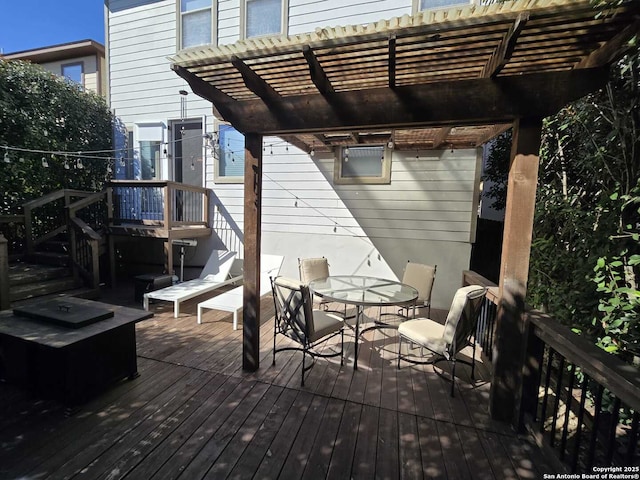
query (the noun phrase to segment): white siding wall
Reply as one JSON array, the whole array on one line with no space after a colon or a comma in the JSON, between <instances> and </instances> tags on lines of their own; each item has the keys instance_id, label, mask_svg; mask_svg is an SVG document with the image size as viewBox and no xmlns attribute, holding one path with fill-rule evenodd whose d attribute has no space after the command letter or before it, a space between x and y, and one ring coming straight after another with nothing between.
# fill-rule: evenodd
<instances>
[{"instance_id":1,"label":"white siding wall","mask_svg":"<svg viewBox=\"0 0 640 480\"><path fill-rule=\"evenodd\" d=\"M460 286L462 270L468 268L471 248L470 238L474 235L480 160L477 150L425 152L393 152L391 185L333 185L333 156L325 154L312 157L276 138L265 138L262 252L285 254L282 274L297 277L297 257L326 256L334 273L392 276L400 278L407 260L439 265L434 294L434 306L447 309L456 288ZM111 0L109 4L108 33L111 105L127 125L143 122L167 122L180 117L180 89L190 90L185 82L169 69L167 58L176 51L176 0ZM311 31L318 27L369 22L410 13L412 0L390 0L289 0L289 34ZM220 239L230 249L242 253L243 209L243 186L238 184L215 184L213 160L208 156L205 166L206 185L214 191L213 219L217 237L208 242L201 242L193 262L202 264L208 249ZM239 36L239 0L219 0L218 37L220 43L233 43ZM208 116L207 130L211 129L211 105L190 94L188 100L188 117Z\"/></svg>"}]
</instances>

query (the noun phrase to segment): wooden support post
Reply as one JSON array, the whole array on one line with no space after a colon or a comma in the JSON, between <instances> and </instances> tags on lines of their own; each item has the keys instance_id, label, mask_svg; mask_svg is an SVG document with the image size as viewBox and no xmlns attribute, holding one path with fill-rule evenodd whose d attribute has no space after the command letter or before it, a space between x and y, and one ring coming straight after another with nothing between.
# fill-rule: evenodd
<instances>
[{"instance_id":1,"label":"wooden support post","mask_svg":"<svg viewBox=\"0 0 640 480\"><path fill-rule=\"evenodd\" d=\"M0 234L0 310L6 310L10 308L9 277L8 246L8 241L1 232Z\"/></svg>"},{"instance_id":2,"label":"wooden support post","mask_svg":"<svg viewBox=\"0 0 640 480\"><path fill-rule=\"evenodd\" d=\"M260 352L260 300L259 295L260 281L261 221L262 164L262 135L250 133L245 135L244 207L244 259L243 280L244 284L243 293L243 370L251 372L255 371L259 368Z\"/></svg>"},{"instance_id":3,"label":"wooden support post","mask_svg":"<svg viewBox=\"0 0 640 480\"><path fill-rule=\"evenodd\" d=\"M173 249L172 240L170 236L164 243L165 261L165 271L167 275L173 275L174 272L173 267Z\"/></svg>"},{"instance_id":4,"label":"wooden support post","mask_svg":"<svg viewBox=\"0 0 640 480\"><path fill-rule=\"evenodd\" d=\"M542 124L541 119L522 119L514 122L510 169L508 178L507 195L499 287L501 301L498 309L494 347L494 373L491 387L490 404L491 415L495 419L517 424L522 385L522 376L525 352L526 330L524 308L532 237Z\"/></svg>"}]
</instances>

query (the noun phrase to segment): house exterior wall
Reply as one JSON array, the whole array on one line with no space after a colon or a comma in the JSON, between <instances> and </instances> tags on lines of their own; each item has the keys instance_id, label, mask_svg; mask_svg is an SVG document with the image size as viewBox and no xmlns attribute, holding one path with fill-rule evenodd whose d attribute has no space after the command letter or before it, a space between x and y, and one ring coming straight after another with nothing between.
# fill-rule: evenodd
<instances>
[{"instance_id":1,"label":"house exterior wall","mask_svg":"<svg viewBox=\"0 0 640 480\"><path fill-rule=\"evenodd\" d=\"M323 256L328 258L333 273L370 275L401 278L407 260L439 265L433 301L436 308L448 308L454 292L461 285L461 271L468 268L478 206L481 153L476 149L449 151L393 151L390 185L335 185L333 180L334 158L332 154L309 155L277 138L265 138L263 187L262 252L285 254L282 275L298 277L297 258ZM111 106L136 138L137 124L158 124L163 131L163 141L167 142L167 154L162 156L161 177L173 180L170 122L181 119L180 89L190 91L187 83L170 70L167 58L176 52L178 41L178 8L175 0L106 0L106 28ZM288 0L288 33L295 34L324 26L363 23L412 13L412 0L330 0L324 1ZM212 216L216 235L207 241L199 241L198 250L190 260L193 265L203 264L209 250L223 243L228 249L242 253L243 209L243 185L215 183L213 155L203 140L205 186L213 190ZM220 44L233 43L240 38L240 0L219 0L217 14L217 31ZM203 119L207 133L217 127L209 103L190 93L186 96L187 118Z\"/></svg>"},{"instance_id":2,"label":"house exterior wall","mask_svg":"<svg viewBox=\"0 0 640 480\"><path fill-rule=\"evenodd\" d=\"M81 63L83 70L83 85L86 91L90 91L99 95L103 94L105 80L103 79L104 66L99 58L95 56L83 56L75 58L65 59L60 61L40 63L40 65L47 70L57 75L63 76L62 69L64 65L75 64Z\"/></svg>"}]
</instances>

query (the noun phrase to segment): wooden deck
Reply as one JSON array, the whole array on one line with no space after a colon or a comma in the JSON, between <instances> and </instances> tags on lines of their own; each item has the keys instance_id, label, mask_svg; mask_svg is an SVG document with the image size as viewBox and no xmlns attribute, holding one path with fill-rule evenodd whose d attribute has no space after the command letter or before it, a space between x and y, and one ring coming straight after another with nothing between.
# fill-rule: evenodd
<instances>
[{"instance_id":1,"label":"wooden deck","mask_svg":"<svg viewBox=\"0 0 640 480\"><path fill-rule=\"evenodd\" d=\"M269 297L262 300L261 369L252 375L241 371L242 333L231 329L231 314L207 310L200 326L195 322L196 300L186 304L181 318L173 320L170 305L155 308L156 316L138 325L139 378L119 383L69 415L59 403L34 399L12 385L0 384L0 479L124 478L131 479L226 479L320 479L422 478L483 479L542 478L542 473L555 471L539 451L525 438L517 437L507 426L491 421L487 413L489 384L481 378L471 386L464 367L455 399L449 396L449 384L434 373L432 367L404 364L400 371L396 367L396 331L368 331L360 349L359 370L353 371L353 331L347 330L345 337L349 355L343 367L334 359L320 359L309 373L305 388L300 388L300 353L281 352L272 367L273 303ZM131 304L133 291L116 297L119 304ZM486 369L480 368L479 377L487 379Z\"/></svg>"}]
</instances>

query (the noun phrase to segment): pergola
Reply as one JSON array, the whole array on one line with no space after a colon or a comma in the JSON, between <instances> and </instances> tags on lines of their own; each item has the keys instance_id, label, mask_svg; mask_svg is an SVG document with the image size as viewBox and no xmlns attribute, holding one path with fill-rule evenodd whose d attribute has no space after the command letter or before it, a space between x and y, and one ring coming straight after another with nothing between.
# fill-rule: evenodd
<instances>
[{"instance_id":1,"label":"pergola","mask_svg":"<svg viewBox=\"0 0 640 480\"><path fill-rule=\"evenodd\" d=\"M495 417L511 421L520 390L526 330L523 319L538 169L542 119L559 111L564 105L602 87L607 82L609 65L621 56L640 29L640 2L632 1L597 12L586 0L519 0L483 6L472 5L396 18L367 25L322 28L308 34L250 39L230 45L199 47L182 51L172 58L172 69L189 83L194 93L212 102L216 117L227 121L245 135L244 234L244 268L243 365L249 372L259 368L259 286L261 227L262 137L273 134L305 150L330 151L341 144L394 142L396 149L465 148L479 146L510 127L514 127L499 288L500 305L496 330L491 409Z\"/></svg>"}]
</instances>

